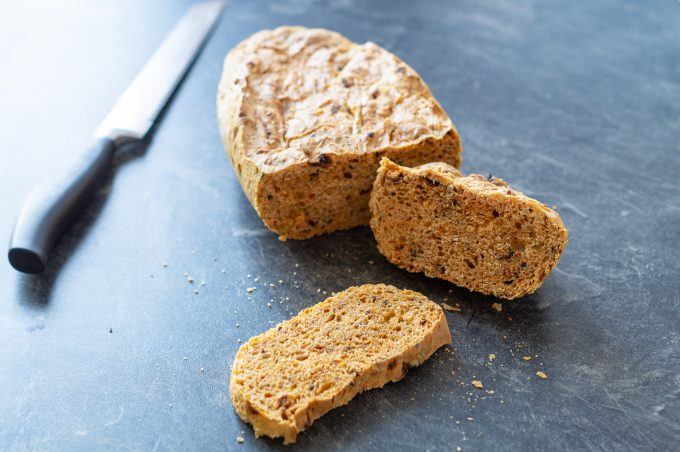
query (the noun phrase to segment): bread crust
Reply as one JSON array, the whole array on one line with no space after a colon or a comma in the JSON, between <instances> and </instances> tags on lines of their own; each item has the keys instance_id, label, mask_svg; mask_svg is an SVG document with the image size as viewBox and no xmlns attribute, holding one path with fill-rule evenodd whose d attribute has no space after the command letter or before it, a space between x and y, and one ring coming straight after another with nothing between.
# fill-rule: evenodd
<instances>
[{"instance_id":1,"label":"bread crust","mask_svg":"<svg viewBox=\"0 0 680 452\"><path fill-rule=\"evenodd\" d=\"M371 216L370 225L378 243L378 249L393 263L409 271L422 272L429 276L443 279L475 291L508 299L513 299L535 292L557 263L567 243L568 232L557 213L543 204L513 189L502 179L472 174L464 177L457 169L442 163L433 163L414 168L407 168L383 158L370 200Z\"/></svg>"},{"instance_id":2,"label":"bread crust","mask_svg":"<svg viewBox=\"0 0 680 452\"><path fill-rule=\"evenodd\" d=\"M440 347L451 342L451 336L445 316L440 307L419 293L380 284L352 287L303 311L293 318L250 340L240 348L233 363L229 386L232 403L238 415L245 421L253 425L256 436L283 437L285 444L294 442L299 432L309 427L314 421L333 408L346 404L358 393L402 379L409 368L421 364ZM375 318L381 319L379 323L372 323ZM356 322L366 326L357 327Z\"/></svg>"},{"instance_id":3,"label":"bread crust","mask_svg":"<svg viewBox=\"0 0 680 452\"><path fill-rule=\"evenodd\" d=\"M283 238L300 239L368 223L368 195L381 157L386 156L405 165L415 165L440 160L459 167L461 160L461 146L457 130L417 73L397 57L372 43L355 44L335 32L297 27L281 27L259 32L239 44L226 56L217 98L218 122L225 147L246 195L265 224ZM321 173L332 177L316 177Z\"/></svg>"}]
</instances>

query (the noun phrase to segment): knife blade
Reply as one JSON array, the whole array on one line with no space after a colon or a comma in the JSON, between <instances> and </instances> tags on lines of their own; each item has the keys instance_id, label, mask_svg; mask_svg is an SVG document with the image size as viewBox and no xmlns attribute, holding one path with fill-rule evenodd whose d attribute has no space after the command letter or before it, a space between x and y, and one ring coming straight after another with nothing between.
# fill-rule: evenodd
<instances>
[{"instance_id":1,"label":"knife blade","mask_svg":"<svg viewBox=\"0 0 680 452\"><path fill-rule=\"evenodd\" d=\"M11 236L8 257L10 263L16 270L27 273L41 273L47 265L50 253L56 241L70 223L74 221L103 182L111 168L116 150L122 145L142 141L146 139L200 52L217 21L224 6L223 0L200 3L192 6L174 28L104 119L93 135L93 143L68 166L52 176L41 181L32 191L24 203Z\"/></svg>"}]
</instances>

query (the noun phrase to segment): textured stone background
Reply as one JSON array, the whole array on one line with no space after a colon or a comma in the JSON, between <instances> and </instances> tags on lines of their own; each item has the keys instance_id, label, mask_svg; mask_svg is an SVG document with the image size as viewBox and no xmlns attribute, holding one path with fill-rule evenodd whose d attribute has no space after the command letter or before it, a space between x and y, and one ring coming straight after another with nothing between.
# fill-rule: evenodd
<instances>
[{"instance_id":1,"label":"textured stone background","mask_svg":"<svg viewBox=\"0 0 680 452\"><path fill-rule=\"evenodd\" d=\"M460 303L463 314L447 313L454 338L453 349L440 351L401 382L365 394L321 419L298 439L302 449L384 450L389 449L467 450L512 449L671 450L680 443L680 183L680 3L676 1L402 1L297 1L261 3L242 0L234 2L172 105L146 153L121 156L115 179L71 232L64 237L46 276L32 277L15 273L3 258L0 267L0 450L212 450L280 447L280 442L253 438L251 429L235 416L228 398L229 365L242 339L252 336L319 300L350 285L382 281L420 291L438 302ZM464 171L499 174L518 188L558 209L572 235L560 264L537 294L494 311L491 299L392 267L378 253L369 230L362 228L302 242L281 242L264 228L242 193L220 143L213 110L223 55L236 43L257 30L286 24L329 27L359 42L371 40L396 53L420 72L458 127L464 143ZM0 14L0 177L4 199L0 211L0 237L8 237L17 213L32 184L84 146L91 132L187 7L188 2L61 0L13 3ZM470 386L471 379L482 380L485 391ZM550 377L543 381L534 374L540 369Z\"/></svg>"}]
</instances>

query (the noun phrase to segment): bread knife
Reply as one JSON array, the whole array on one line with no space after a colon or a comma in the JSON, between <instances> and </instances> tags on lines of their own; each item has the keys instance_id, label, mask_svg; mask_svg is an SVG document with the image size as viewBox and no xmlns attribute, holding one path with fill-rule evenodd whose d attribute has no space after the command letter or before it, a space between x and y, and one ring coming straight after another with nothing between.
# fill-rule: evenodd
<instances>
[{"instance_id":1,"label":"bread knife","mask_svg":"<svg viewBox=\"0 0 680 452\"><path fill-rule=\"evenodd\" d=\"M149 138L154 125L202 49L220 15L224 5L223 1L209 1L193 5L174 28L114 106L94 133L91 145L70 165L38 183L24 203L11 236L8 257L10 263L16 270L27 273L41 273L47 265L50 253L57 239L87 205L110 171L116 150L125 144L140 143Z\"/></svg>"}]
</instances>

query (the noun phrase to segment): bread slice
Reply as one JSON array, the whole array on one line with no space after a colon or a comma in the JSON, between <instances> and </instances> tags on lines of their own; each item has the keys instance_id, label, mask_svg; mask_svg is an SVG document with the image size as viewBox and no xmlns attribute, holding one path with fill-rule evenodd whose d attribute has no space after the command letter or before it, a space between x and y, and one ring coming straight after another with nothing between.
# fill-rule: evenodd
<instances>
[{"instance_id":1,"label":"bread slice","mask_svg":"<svg viewBox=\"0 0 680 452\"><path fill-rule=\"evenodd\" d=\"M568 233L559 216L555 211L515 190L499 178L474 175L463 176L458 170L444 163L434 163L408 169L383 158L375 183L370 202L372 216L370 224L378 243L379 250L393 263L411 272L423 272L428 276L440 278L475 291L508 299L513 299L534 292L557 263L567 243Z\"/></svg>"},{"instance_id":2,"label":"bread slice","mask_svg":"<svg viewBox=\"0 0 680 452\"><path fill-rule=\"evenodd\" d=\"M354 44L336 32L298 27L282 27L259 32L239 44L226 57L217 97L218 120L224 144L246 195L265 224L283 238L303 239L327 232L368 224L370 216L368 206L370 191L381 156L386 156L404 165L413 166L433 161L445 161L457 167L461 161L461 147L456 129L418 74L396 56L372 43Z\"/></svg>"},{"instance_id":3,"label":"bread slice","mask_svg":"<svg viewBox=\"0 0 680 452\"><path fill-rule=\"evenodd\" d=\"M311 425L313 421L332 409L345 404L357 394L403 378L408 368L421 364L439 347L452 341L442 308L419 293L381 284L352 287L302 311L296 316L260 335L252 338L239 349L233 364L230 382L231 400L239 416L254 427L256 436L284 437L285 444L295 442L298 433Z\"/></svg>"}]
</instances>

